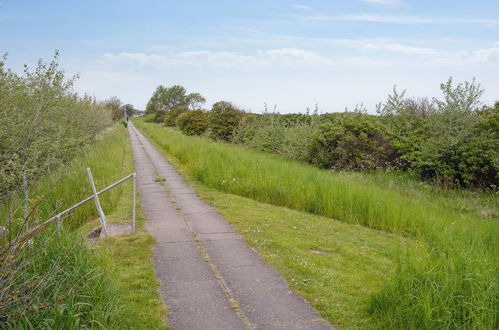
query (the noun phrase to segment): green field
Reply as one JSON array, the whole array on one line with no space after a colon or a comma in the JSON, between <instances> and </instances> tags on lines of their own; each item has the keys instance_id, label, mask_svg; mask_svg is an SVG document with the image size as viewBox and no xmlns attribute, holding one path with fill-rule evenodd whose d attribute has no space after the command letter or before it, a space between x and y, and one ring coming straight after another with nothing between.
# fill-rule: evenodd
<instances>
[{"instance_id":1,"label":"green field","mask_svg":"<svg viewBox=\"0 0 499 330\"><path fill-rule=\"evenodd\" d=\"M238 224L241 233L265 255L265 243L258 244L258 230L244 230L245 226L260 228L266 223L269 245L280 251L301 250L294 259L290 256L286 262L267 260L321 312L329 321L342 327L363 327L373 320L387 328L472 328L489 329L498 327L498 296L497 235L499 231L497 220L497 197L492 194L459 191L447 192L419 184L404 175L376 173L364 175L320 170L279 156L262 153L227 144L212 142L204 138L186 137L177 131L137 120L136 124L167 155L173 156L177 162L195 181L212 190L250 198L239 202L238 207L255 202L284 207L275 212L257 213L244 209L254 216L232 214L229 206L222 207L225 196L213 197L212 202L234 223ZM357 304L364 307L348 310L340 317L341 308L330 308L335 303L348 306L349 293L340 298L334 294L346 281L332 282L326 287L319 288L324 282L324 274L315 269L330 269L339 262L334 260L334 250L338 240L321 226L312 226L304 219L313 218L312 214L319 216L327 224L334 219L355 225L362 225L381 235L393 234L388 238L374 235L365 246L372 246L390 240L391 247L382 248L388 267L371 280L379 285L364 285L359 282L356 294L363 303L350 302L350 306ZM343 247L364 262L369 272L378 262L362 255L363 250ZM360 267L347 257L345 278L354 279ZM293 282L305 278L308 286L315 287L308 292ZM288 208L301 211L283 221ZM330 260L330 264L316 261L322 257ZM295 230L285 227L288 222L294 224ZM360 238L352 239L353 243L364 242ZM267 219L260 223L253 217ZM321 304L313 299L326 300Z\"/></svg>"}]
</instances>

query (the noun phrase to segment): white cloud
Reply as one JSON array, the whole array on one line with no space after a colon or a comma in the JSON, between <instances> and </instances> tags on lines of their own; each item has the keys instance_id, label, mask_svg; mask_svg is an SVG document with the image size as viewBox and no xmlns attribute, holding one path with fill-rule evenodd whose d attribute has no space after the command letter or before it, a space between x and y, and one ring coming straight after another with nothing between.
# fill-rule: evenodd
<instances>
[{"instance_id":1,"label":"white cloud","mask_svg":"<svg viewBox=\"0 0 499 330\"><path fill-rule=\"evenodd\" d=\"M477 18L459 18L431 17L415 16L393 15L360 14L354 14L350 15L346 15L330 16L326 15L302 16L301 18L308 20L327 21L354 21L391 24L407 24L411 25L422 24L471 24L492 25L494 26L499 25L499 19Z\"/></svg>"},{"instance_id":2,"label":"white cloud","mask_svg":"<svg viewBox=\"0 0 499 330\"><path fill-rule=\"evenodd\" d=\"M364 44L363 49L369 51L383 51L412 56L418 56L424 59L423 63L432 64L440 63L438 64L456 65L496 63L499 62L499 47L483 48L468 51L464 50L451 51L445 50L438 50L430 48L409 46L397 43L371 43Z\"/></svg>"},{"instance_id":3,"label":"white cloud","mask_svg":"<svg viewBox=\"0 0 499 330\"><path fill-rule=\"evenodd\" d=\"M362 47L366 50L383 50L398 53L413 55L434 56L440 53L435 50L430 48L418 47L408 46L396 43L380 44L369 43Z\"/></svg>"},{"instance_id":4,"label":"white cloud","mask_svg":"<svg viewBox=\"0 0 499 330\"><path fill-rule=\"evenodd\" d=\"M163 54L129 53L126 52L115 54L108 53L101 55L101 63L114 63L145 67L157 67L166 68L181 67L204 68L239 69L248 70L272 66L307 65L322 65L330 63L329 59L312 52L300 49L292 48L281 48L258 51L254 54L245 54L234 52L219 51L215 52L205 50L201 50L180 52L170 52Z\"/></svg>"},{"instance_id":5,"label":"white cloud","mask_svg":"<svg viewBox=\"0 0 499 330\"><path fill-rule=\"evenodd\" d=\"M313 8L309 6L298 4L293 4L292 7L299 10L312 10Z\"/></svg>"},{"instance_id":6,"label":"white cloud","mask_svg":"<svg viewBox=\"0 0 499 330\"><path fill-rule=\"evenodd\" d=\"M376 4L380 5L397 6L401 5L405 5L407 4L403 1L399 0L359 0L362 2Z\"/></svg>"}]
</instances>

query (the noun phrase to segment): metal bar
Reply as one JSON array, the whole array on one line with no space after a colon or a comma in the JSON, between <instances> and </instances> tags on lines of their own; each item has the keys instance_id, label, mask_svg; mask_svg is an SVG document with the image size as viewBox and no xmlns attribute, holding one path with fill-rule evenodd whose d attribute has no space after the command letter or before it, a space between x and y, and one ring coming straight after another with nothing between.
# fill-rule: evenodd
<instances>
[{"instance_id":1,"label":"metal bar","mask_svg":"<svg viewBox=\"0 0 499 330\"><path fill-rule=\"evenodd\" d=\"M89 201L90 201L95 198L93 195L85 199L65 210L61 212L53 217L47 220L43 223L45 225L50 223L54 221L59 217L62 217L78 207ZM133 177L133 174L130 174L116 182L105 188L96 193L99 195L111 189L121 183Z\"/></svg>"},{"instance_id":2,"label":"metal bar","mask_svg":"<svg viewBox=\"0 0 499 330\"><path fill-rule=\"evenodd\" d=\"M133 173L133 188L132 199L133 197L132 204L132 234L135 234L136 226L136 173Z\"/></svg>"},{"instance_id":3,"label":"metal bar","mask_svg":"<svg viewBox=\"0 0 499 330\"><path fill-rule=\"evenodd\" d=\"M92 174L90 168L87 168L87 173L89 182L91 186L93 192L95 205L99 214L100 219L105 238L107 239L107 229L106 218L101 206L100 202L95 185Z\"/></svg>"},{"instance_id":4,"label":"metal bar","mask_svg":"<svg viewBox=\"0 0 499 330\"><path fill-rule=\"evenodd\" d=\"M29 215L29 194L27 184L27 179L25 174L23 174L23 180L24 200L24 218L26 229L27 232L29 229L28 217Z\"/></svg>"}]
</instances>

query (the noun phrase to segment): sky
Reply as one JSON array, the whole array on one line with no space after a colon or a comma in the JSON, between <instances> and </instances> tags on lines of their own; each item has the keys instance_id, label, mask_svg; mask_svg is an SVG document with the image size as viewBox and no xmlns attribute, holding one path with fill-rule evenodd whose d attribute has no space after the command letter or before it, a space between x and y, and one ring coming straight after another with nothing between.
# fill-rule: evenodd
<instances>
[{"instance_id":1,"label":"sky","mask_svg":"<svg viewBox=\"0 0 499 330\"><path fill-rule=\"evenodd\" d=\"M485 90L482 100L487 105L499 99L499 1L487 0L417 0L247 0L165 1L95 0L76 1L34 0L0 0L0 54L8 52L7 66L20 73L23 63L33 67L39 58L50 61L55 49L60 50L60 65L70 74L78 74L80 78L75 86L76 91L92 95L101 100L114 95L142 110L157 86L183 85L189 92L200 92L207 100L207 107L219 100L230 101L248 111L261 113L266 105L282 113L303 112L318 105L320 112L336 112L362 104L373 114L376 103L384 101L395 85L412 97L441 97L439 85L452 76L455 82L476 79Z\"/></svg>"}]
</instances>

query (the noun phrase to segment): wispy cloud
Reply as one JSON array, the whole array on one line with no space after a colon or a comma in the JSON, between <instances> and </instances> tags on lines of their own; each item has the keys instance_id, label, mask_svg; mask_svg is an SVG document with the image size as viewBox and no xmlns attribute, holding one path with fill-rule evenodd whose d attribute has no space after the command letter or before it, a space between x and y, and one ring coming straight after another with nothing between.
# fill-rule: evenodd
<instances>
[{"instance_id":1,"label":"wispy cloud","mask_svg":"<svg viewBox=\"0 0 499 330\"><path fill-rule=\"evenodd\" d=\"M395 43L379 44L369 43L362 47L366 50L384 50L404 54L413 55L434 56L439 54L439 52L433 49L429 48L409 46Z\"/></svg>"},{"instance_id":2,"label":"wispy cloud","mask_svg":"<svg viewBox=\"0 0 499 330\"><path fill-rule=\"evenodd\" d=\"M313 8L309 6L300 4L294 4L291 6L295 9L302 10L312 10Z\"/></svg>"},{"instance_id":3,"label":"wispy cloud","mask_svg":"<svg viewBox=\"0 0 499 330\"><path fill-rule=\"evenodd\" d=\"M401 5L405 6L407 4L403 1L401 0L360 0L361 2L375 4L379 5L392 6L401 6Z\"/></svg>"},{"instance_id":4,"label":"wispy cloud","mask_svg":"<svg viewBox=\"0 0 499 330\"><path fill-rule=\"evenodd\" d=\"M489 18L461 18L457 17L453 18L443 17L428 17L420 16L388 15L364 14L352 14L350 15L336 15L338 16L318 15L302 16L300 17L307 20L324 21L354 21L393 24L470 24L492 25L494 26L499 25L499 19Z\"/></svg>"},{"instance_id":5,"label":"wispy cloud","mask_svg":"<svg viewBox=\"0 0 499 330\"><path fill-rule=\"evenodd\" d=\"M422 58L422 63L431 64L465 65L466 64L492 64L499 63L499 47L494 46L487 48L483 48L472 50L460 50L454 51L442 50L438 50L431 48L411 46L397 43L368 43L363 46L363 50L376 52L379 51L384 51L409 56L416 56Z\"/></svg>"},{"instance_id":6,"label":"wispy cloud","mask_svg":"<svg viewBox=\"0 0 499 330\"><path fill-rule=\"evenodd\" d=\"M329 59L313 52L295 48L280 48L278 49L260 50L252 54L246 54L235 52L201 50L181 52L170 52L162 54L131 53L125 52L116 54L108 53L101 55L101 62L106 63L115 63L147 67L156 67L167 68L180 67L228 69L237 69L248 70L273 66L317 65L323 65L331 63Z\"/></svg>"}]
</instances>

